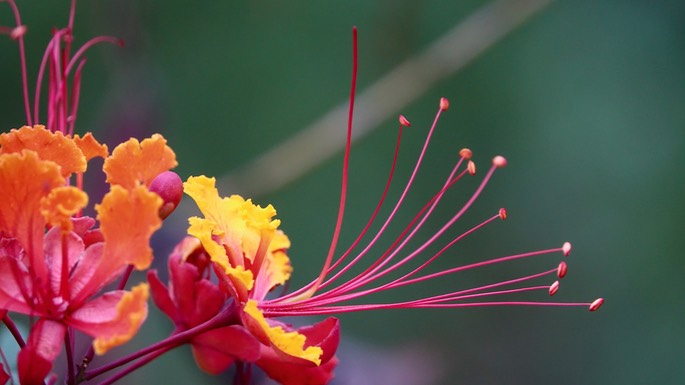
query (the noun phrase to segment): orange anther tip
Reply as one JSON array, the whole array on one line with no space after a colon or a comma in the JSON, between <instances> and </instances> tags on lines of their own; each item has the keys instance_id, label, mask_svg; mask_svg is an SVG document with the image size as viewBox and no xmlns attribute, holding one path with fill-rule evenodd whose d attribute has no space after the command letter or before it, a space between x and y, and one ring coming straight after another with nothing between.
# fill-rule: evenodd
<instances>
[{"instance_id":1,"label":"orange anther tip","mask_svg":"<svg viewBox=\"0 0 685 385\"><path fill-rule=\"evenodd\" d=\"M467 159L471 159L472 155L472 151L471 150L467 148L464 148L459 151L459 155L463 158L469 160Z\"/></svg>"},{"instance_id":2,"label":"orange anther tip","mask_svg":"<svg viewBox=\"0 0 685 385\"><path fill-rule=\"evenodd\" d=\"M557 275L559 279L560 279L564 278L567 273L568 269L567 265L566 263L562 261L558 266L557 271Z\"/></svg>"},{"instance_id":3,"label":"orange anther tip","mask_svg":"<svg viewBox=\"0 0 685 385\"><path fill-rule=\"evenodd\" d=\"M592 312L597 310L603 305L604 301L604 299L602 298L598 298L590 304L589 309Z\"/></svg>"},{"instance_id":4,"label":"orange anther tip","mask_svg":"<svg viewBox=\"0 0 685 385\"><path fill-rule=\"evenodd\" d=\"M16 40L25 35L27 31L27 27L25 25L21 25L12 29L10 36L13 40Z\"/></svg>"},{"instance_id":5,"label":"orange anther tip","mask_svg":"<svg viewBox=\"0 0 685 385\"><path fill-rule=\"evenodd\" d=\"M446 111L449 107L449 100L443 97L440 100L440 108L442 111Z\"/></svg>"},{"instance_id":6,"label":"orange anther tip","mask_svg":"<svg viewBox=\"0 0 685 385\"><path fill-rule=\"evenodd\" d=\"M549 288L549 295L552 296L558 291L560 285L559 281L555 281Z\"/></svg>"},{"instance_id":7,"label":"orange anther tip","mask_svg":"<svg viewBox=\"0 0 685 385\"><path fill-rule=\"evenodd\" d=\"M493 165L498 168L502 168L506 166L507 164L507 159L502 156L498 156L500 155L493 157Z\"/></svg>"},{"instance_id":8,"label":"orange anther tip","mask_svg":"<svg viewBox=\"0 0 685 385\"><path fill-rule=\"evenodd\" d=\"M505 220L507 217L507 212L505 208L501 208L499 211L499 215L502 220Z\"/></svg>"},{"instance_id":9,"label":"orange anther tip","mask_svg":"<svg viewBox=\"0 0 685 385\"><path fill-rule=\"evenodd\" d=\"M472 175L472 176L476 174L476 166L474 162L473 161L469 161L467 165L467 169L470 175Z\"/></svg>"},{"instance_id":10,"label":"orange anther tip","mask_svg":"<svg viewBox=\"0 0 685 385\"><path fill-rule=\"evenodd\" d=\"M402 115L399 116L399 121L400 125L404 126L405 127L410 127L411 125L409 121Z\"/></svg>"},{"instance_id":11,"label":"orange anther tip","mask_svg":"<svg viewBox=\"0 0 685 385\"><path fill-rule=\"evenodd\" d=\"M570 242L565 242L562 247L562 250L564 254L564 256L569 256L570 253L572 249L572 246Z\"/></svg>"}]
</instances>

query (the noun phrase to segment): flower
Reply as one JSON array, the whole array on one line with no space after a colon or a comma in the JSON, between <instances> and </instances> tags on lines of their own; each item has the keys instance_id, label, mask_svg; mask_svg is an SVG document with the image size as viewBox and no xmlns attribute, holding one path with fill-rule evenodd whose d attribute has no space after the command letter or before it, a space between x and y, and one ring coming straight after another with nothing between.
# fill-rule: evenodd
<instances>
[{"instance_id":1,"label":"flower","mask_svg":"<svg viewBox=\"0 0 685 385\"><path fill-rule=\"evenodd\" d=\"M413 249L408 246L441 202L446 192L464 177L477 174L470 149L462 149L454 167L438 190L386 250L379 253L362 272L335 286L342 276L368 256L395 217L412 185L441 114L449 108L448 99L442 98L435 118L413 171L398 200L376 234L356 256L347 261L376 219L393 178L392 170L376 209L357 240L333 263L345 202L349 153L349 141L345 155L340 211L331 246L320 274L307 285L289 294L274 297L267 295L290 278L292 269L287 252L291 242L282 231L273 206L260 207L238 195L220 198L214 179L205 176L191 177L184 183L184 191L195 201L203 216L189 218L188 237L179 244L169 260L170 279L168 288L161 283L154 272L149 277L155 302L183 331L222 317L225 322L215 332L239 333L245 341L242 350L220 344L200 331L191 342L196 360L201 367L212 374L222 371L235 362L254 362L271 377L284 384L324 384L331 380L339 338L339 321L331 317L312 326L296 329L277 320L280 316L323 315L377 309L402 308L443 308L520 305L545 306L587 306L592 312L602 305L603 298L587 303L505 300L497 300L503 296L539 291L554 295L567 271L567 264L563 261L548 270L497 282L490 282L471 288L397 302L369 302L349 304L352 300L363 300L370 295L485 266L555 253L569 255L572 246L567 242L559 247L501 257L463 265L427 274L425 269L462 239L494 221L506 219L507 213L503 208L476 226L449 240L434 254L426 255L429 247L434 246L472 206L497 169L506 167L505 157L497 156L474 192L444 225ZM551 284L527 284L552 275L558 280ZM401 115L397 147L404 127L410 127L409 121ZM258 357L254 357L256 340L260 343ZM409 263L418 260L418 266L406 270ZM216 274L218 285L210 279L211 271ZM395 169L396 152L391 170Z\"/></svg>"},{"instance_id":2,"label":"flower","mask_svg":"<svg viewBox=\"0 0 685 385\"><path fill-rule=\"evenodd\" d=\"M227 295L209 279L210 262L198 239L193 237L187 237L178 244L168 258L169 276L169 288L162 283L155 270L148 271L148 280L154 302L175 323L175 333L191 329L210 320L222 311L227 301ZM194 356L200 368L209 373L216 374L223 372L237 359L253 363L259 356L259 342L241 326L231 325L217 328L195 337L190 341Z\"/></svg>"},{"instance_id":3,"label":"flower","mask_svg":"<svg viewBox=\"0 0 685 385\"><path fill-rule=\"evenodd\" d=\"M118 39L102 36L89 40L71 56L75 0L71 4L68 26L54 31L38 73L33 107L29 99L23 41L27 28L22 25L14 0L7 0L16 20L16 27L0 27L0 31L18 42L22 67L22 82L27 126L0 135L0 194L5 199L0 207L0 314L21 347L17 362L21 384L42 384L64 344L66 351L68 384L86 381L125 364L131 364L104 382L111 383L182 343L190 343L198 366L214 375L236 364L236 385L249 382L251 363L261 367L268 376L285 385L317 385L329 383L339 359L335 356L340 338L339 319L329 317L310 326L295 328L278 318L282 316L316 316L374 309L511 305L588 306L592 312L604 303L601 298L589 303L530 302L517 300L499 301L500 296L544 290L553 295L559 290L559 280L549 285L533 285L528 282L548 276L565 277L568 268L565 262L542 272L438 295L395 302L369 301L367 296L479 267L559 252L569 256L571 245L565 242L561 247L501 257L426 274L423 270L469 234L507 215L504 209L462 234L447 241L433 256L427 252L471 207L496 170L506 165L506 159L498 155L471 197L456 212L451 219L412 250L409 246L451 187L464 176L477 173L471 151L465 148L443 185L385 251L379 252L362 272L341 283L343 276L368 257L387 229L410 190L440 116L450 105L443 97L412 174L393 209L376 234L356 256L350 257L377 217L393 177L397 152L386 188L366 227L346 251L335 260L346 200L356 73L356 29L354 35L353 81L339 210L332 241L320 273L308 284L288 294L272 295L275 288L285 285L293 271L288 254L290 244L271 205L262 207L240 196L220 197L215 179L204 176L191 177L185 182L168 170L176 166L175 154L158 133L140 142L134 138L117 146L111 153L90 134L74 135L84 51L101 42L120 43ZM148 272L148 282L124 291L131 269L146 270L152 262L150 238L181 200L182 190L194 200L203 215L189 219L188 235L175 248L168 261L170 276L168 285L163 284L155 271ZM175 323L172 336L98 368L86 370L93 353L101 354L132 339L147 316L147 299L151 290L155 304ZM83 177L90 159L103 157L109 191L95 207L96 218L87 215L89 196L83 189ZM93 337L92 351L86 354L76 374L73 351L73 329ZM8 311L29 315L32 325L27 343L13 326ZM47 127L38 125L43 77L47 74ZM400 115L399 145L403 127L410 127L409 121ZM106 286L121 277L118 289L103 292ZM406 272L407 263L419 260L418 266ZM8 376L1 368L0 383Z\"/></svg>"},{"instance_id":4,"label":"flower","mask_svg":"<svg viewBox=\"0 0 685 385\"><path fill-rule=\"evenodd\" d=\"M223 312L226 325L194 337L190 342L198 365L205 371L215 374L223 371L236 361L256 363L271 377L285 384L323 384L329 381L337 361L334 356L339 340L339 321L332 317L314 325L295 330L291 326L273 319L266 319L258 307L270 291L288 281L292 269L286 252L290 245L287 236L278 229L280 221L272 219L276 213L272 206L261 207L236 195L220 199L213 178L191 176L184 185L185 192L197 202L205 218L190 217L189 237L179 244L169 258L169 287L164 286L154 271L148 274L155 303L174 321L177 330L187 330L202 324ZM218 286L209 279L210 270L214 271L219 280ZM239 343L225 343L237 339Z\"/></svg>"},{"instance_id":5,"label":"flower","mask_svg":"<svg viewBox=\"0 0 685 385\"><path fill-rule=\"evenodd\" d=\"M22 348L18 361L21 384L41 383L50 370L70 326L95 338L93 344L96 353L103 354L111 348L127 342L137 331L147 315L148 284L142 283L129 290L113 290L97 296L104 287L115 280L130 264L139 270L148 268L152 260L152 251L149 245L150 235L162 225L158 212L164 201L147 187L155 176L176 165L174 153L159 134L140 142L134 139L119 145L109 156L106 146L98 143L91 134L71 137L58 132L51 132L42 126L25 126L0 135L0 193L5 198L0 210L0 309L26 314L38 320L33 324L27 345ZM89 160L95 157L105 158L103 169L112 188L95 207L97 219L80 214L88 203L88 195L78 186L68 184L74 176L81 181ZM149 155L165 154L160 162L140 162Z\"/></svg>"}]
</instances>

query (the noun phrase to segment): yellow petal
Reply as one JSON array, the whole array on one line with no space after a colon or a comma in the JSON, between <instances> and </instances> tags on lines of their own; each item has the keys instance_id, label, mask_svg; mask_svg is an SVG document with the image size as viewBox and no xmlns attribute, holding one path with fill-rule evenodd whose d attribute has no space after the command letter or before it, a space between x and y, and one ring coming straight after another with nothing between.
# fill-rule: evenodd
<instances>
[{"instance_id":1,"label":"yellow petal","mask_svg":"<svg viewBox=\"0 0 685 385\"><path fill-rule=\"evenodd\" d=\"M304 348L306 341L306 337L295 331L286 332L281 326L277 326L271 327L267 322L262 312L257 307L257 302L253 300L249 300L244 307L244 312L256 322L248 324L248 327L258 327L262 330L255 330L257 335L265 333L272 345L283 353L310 361L317 365L321 365L321 357L323 350L317 346L311 346Z\"/></svg>"},{"instance_id":2,"label":"yellow petal","mask_svg":"<svg viewBox=\"0 0 685 385\"><path fill-rule=\"evenodd\" d=\"M268 254L265 260L265 271L268 276L268 288L270 289L278 285L283 285L290 277L293 270L288 256L285 251L290 247L290 242L287 236L281 231L277 231L270 245Z\"/></svg>"},{"instance_id":3,"label":"yellow petal","mask_svg":"<svg viewBox=\"0 0 685 385\"><path fill-rule=\"evenodd\" d=\"M194 200L207 220L211 221L215 225L211 232L218 238L217 242L233 251L228 257L235 264L242 264L243 256L253 262L263 236L271 237L279 225L281 221L272 219L276 212L272 205L262 207L253 204L251 200L246 200L238 195L234 195L227 198L221 198L215 186L215 179L203 176L189 178L184 184L184 192Z\"/></svg>"}]
</instances>

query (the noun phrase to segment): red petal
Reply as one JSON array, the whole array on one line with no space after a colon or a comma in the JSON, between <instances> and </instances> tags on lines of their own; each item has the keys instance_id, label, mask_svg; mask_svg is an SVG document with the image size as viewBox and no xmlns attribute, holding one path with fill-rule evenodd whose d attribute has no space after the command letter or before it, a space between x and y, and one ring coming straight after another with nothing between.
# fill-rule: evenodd
<instances>
[{"instance_id":1,"label":"red petal","mask_svg":"<svg viewBox=\"0 0 685 385\"><path fill-rule=\"evenodd\" d=\"M208 280L204 279L195 283L195 291L196 295L195 308L191 314L186 318L190 325L196 326L212 318L220 312L227 300L225 293L214 283Z\"/></svg>"},{"instance_id":2,"label":"red petal","mask_svg":"<svg viewBox=\"0 0 685 385\"><path fill-rule=\"evenodd\" d=\"M159 278L156 270L149 270L147 273L147 278L150 288L153 301L158 308L163 312L176 324L177 319L177 311L175 306L169 295L168 288L163 284Z\"/></svg>"},{"instance_id":3,"label":"red petal","mask_svg":"<svg viewBox=\"0 0 685 385\"><path fill-rule=\"evenodd\" d=\"M17 362L20 381L22 385L43 384L43 381L52 368L53 362L60 353L66 330L66 325L52 320L40 319L33 327L30 333L28 343L19 353Z\"/></svg>"},{"instance_id":4,"label":"red petal","mask_svg":"<svg viewBox=\"0 0 685 385\"><path fill-rule=\"evenodd\" d=\"M262 357L257 361L257 365L271 378L283 385L324 385L329 383L334 377L333 371L338 363L338 359L333 357L326 362L319 366L304 366L292 363L282 360L281 356L266 347L262 351Z\"/></svg>"},{"instance_id":5,"label":"red petal","mask_svg":"<svg viewBox=\"0 0 685 385\"><path fill-rule=\"evenodd\" d=\"M117 291L109 292L85 304L70 315L66 322L71 326L96 338L93 343L96 354L101 355L111 348L127 342L135 335L147 316L147 301L149 294L148 284L142 283L127 291Z\"/></svg>"},{"instance_id":6,"label":"red petal","mask_svg":"<svg viewBox=\"0 0 685 385\"><path fill-rule=\"evenodd\" d=\"M246 330L242 327L234 325L213 330L197 337L192 340L193 353L198 366L203 370L211 374L217 374L228 368L236 359L246 362L254 362L259 358L260 350L260 343Z\"/></svg>"},{"instance_id":7,"label":"red petal","mask_svg":"<svg viewBox=\"0 0 685 385\"><path fill-rule=\"evenodd\" d=\"M35 312L35 308L26 304L32 302L33 282L30 277L24 266L19 267L20 262L24 257L24 252L17 239L0 238L0 303L3 309L28 314ZM19 285L21 281L24 285L25 290L23 293ZM22 294L26 294L27 298Z\"/></svg>"},{"instance_id":8,"label":"red petal","mask_svg":"<svg viewBox=\"0 0 685 385\"><path fill-rule=\"evenodd\" d=\"M10 378L9 374L6 372L4 366L0 365L0 384L5 385Z\"/></svg>"},{"instance_id":9,"label":"red petal","mask_svg":"<svg viewBox=\"0 0 685 385\"><path fill-rule=\"evenodd\" d=\"M195 283L199 278L199 273L196 267L189 263L184 262L185 258L199 245L199 241L186 238L178 244L170 256L168 265L169 269L169 283L170 293L172 300L178 309L179 314L187 316L194 312L196 299L195 287Z\"/></svg>"},{"instance_id":10,"label":"red petal","mask_svg":"<svg viewBox=\"0 0 685 385\"><path fill-rule=\"evenodd\" d=\"M322 321L311 326L306 326L298 329L298 333L305 335L307 339L304 347L313 346L318 346L323 349L323 353L321 357L321 362L324 363L331 359L334 356L339 344L340 338L340 324L338 318L330 317Z\"/></svg>"},{"instance_id":11,"label":"red petal","mask_svg":"<svg viewBox=\"0 0 685 385\"><path fill-rule=\"evenodd\" d=\"M63 233L58 227L52 227L45 236L44 241L44 253L47 265L50 266L49 273L50 285L54 293L60 293L60 288L62 272L63 250L63 244L66 243L68 270L70 271L83 255L84 247L82 240L78 235L72 232ZM61 296L66 297L63 292Z\"/></svg>"}]
</instances>

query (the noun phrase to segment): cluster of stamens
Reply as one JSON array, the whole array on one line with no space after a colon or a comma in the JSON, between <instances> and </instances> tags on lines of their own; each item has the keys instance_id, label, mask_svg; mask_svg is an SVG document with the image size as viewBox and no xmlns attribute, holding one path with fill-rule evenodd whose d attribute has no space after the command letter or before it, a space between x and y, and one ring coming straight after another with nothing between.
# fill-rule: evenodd
<instances>
[{"instance_id":1,"label":"cluster of stamens","mask_svg":"<svg viewBox=\"0 0 685 385\"><path fill-rule=\"evenodd\" d=\"M370 219L352 245L332 264L332 257L341 224L339 220L334 233L334 241L323 269L317 279L302 288L284 296L263 302L260 306L267 316L330 314L375 309L400 308L446 308L505 305L559 306L588 306L591 311L597 310L603 302L602 298L589 303L510 301L487 300L494 297L532 291L545 290L551 296L557 293L560 284L559 280L567 274L567 264L562 261L556 268L514 279L434 296L394 303L344 304L346 302L377 293L427 281L464 271L505 262L560 252L566 257L570 254L571 244L567 242L560 247L507 256L464 265L428 274L420 275L422 271L464 238L498 219L505 220L508 212L502 207L496 214L451 240L436 253L426 258L427 249L458 221L474 203L490 180L496 170L507 166L507 160L502 156L495 156L485 176L465 204L433 234L414 250L407 250L407 245L424 225L448 190L466 174L476 175L476 167L472 159L472 151L466 148L459 151L459 159L442 186L413 218L391 245L376 258L360 273L345 282L334 285L339 279L366 258L392 222L414 182L441 114L449 108L449 100L441 97L439 109L428 133L412 173L399 198L378 231L358 254L348 262L349 257L368 232L384 203L393 178L403 128L412 126L406 117L400 116L396 149L386 186ZM513 286L538 279L549 275L556 275L557 279L552 285L539 285L510 288ZM343 215L346 192L349 145L346 150L339 219ZM422 260L418 266L385 283L380 283L384 278L386 282L394 271L397 275L410 261Z\"/></svg>"}]
</instances>

